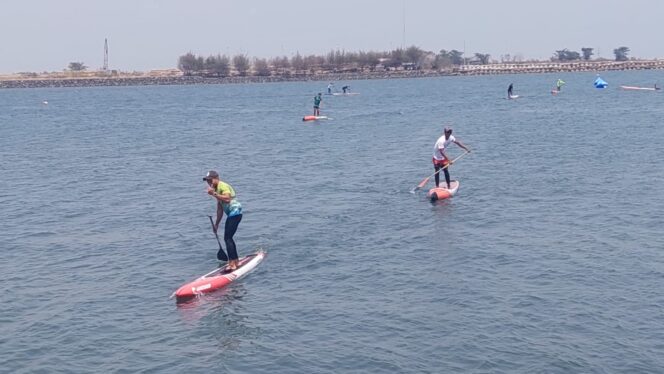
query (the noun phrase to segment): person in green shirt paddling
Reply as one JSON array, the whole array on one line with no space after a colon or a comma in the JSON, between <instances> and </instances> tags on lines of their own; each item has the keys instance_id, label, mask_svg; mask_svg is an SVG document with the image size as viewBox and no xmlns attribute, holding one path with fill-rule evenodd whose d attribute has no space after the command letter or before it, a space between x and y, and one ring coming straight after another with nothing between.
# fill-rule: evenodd
<instances>
[{"instance_id":1,"label":"person in green shirt paddling","mask_svg":"<svg viewBox=\"0 0 664 374\"><path fill-rule=\"evenodd\" d=\"M217 201L217 217L212 229L216 233L225 212L227 216L225 224L224 239L228 253L228 270L236 270L238 266L238 256L235 242L233 238L242 219L242 206L236 199L236 194L233 188L227 183L220 180L219 175L215 170L210 170L203 179L208 184L207 193ZM221 259L218 253L217 257Z\"/></svg>"},{"instance_id":2,"label":"person in green shirt paddling","mask_svg":"<svg viewBox=\"0 0 664 374\"><path fill-rule=\"evenodd\" d=\"M558 79L556 83L556 89L557 91L561 91L562 86L566 83L561 79Z\"/></svg>"},{"instance_id":3,"label":"person in green shirt paddling","mask_svg":"<svg viewBox=\"0 0 664 374\"><path fill-rule=\"evenodd\" d=\"M319 93L314 97L314 116L320 116L320 104L322 100L322 95L323 94Z\"/></svg>"}]
</instances>

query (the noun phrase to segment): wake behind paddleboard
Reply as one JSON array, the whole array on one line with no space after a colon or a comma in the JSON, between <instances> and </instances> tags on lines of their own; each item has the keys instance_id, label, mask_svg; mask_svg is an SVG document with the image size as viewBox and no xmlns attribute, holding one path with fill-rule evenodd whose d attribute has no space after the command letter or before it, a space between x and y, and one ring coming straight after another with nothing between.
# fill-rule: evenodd
<instances>
[{"instance_id":1,"label":"wake behind paddleboard","mask_svg":"<svg viewBox=\"0 0 664 374\"><path fill-rule=\"evenodd\" d=\"M322 120L326 120L329 118L326 116L317 116L309 115L303 117L302 121L313 121Z\"/></svg>"},{"instance_id":2,"label":"wake behind paddleboard","mask_svg":"<svg viewBox=\"0 0 664 374\"><path fill-rule=\"evenodd\" d=\"M246 256L239 260L239 265L237 269L233 271L228 270L228 264L216 269L180 287L172 296L175 296L177 303L188 301L202 294L215 291L225 287L231 283L240 279L257 267L261 263L267 254L261 250L253 254Z\"/></svg>"},{"instance_id":3,"label":"wake behind paddleboard","mask_svg":"<svg viewBox=\"0 0 664 374\"><path fill-rule=\"evenodd\" d=\"M456 180L452 180L450 183L450 189L446 188L446 182L441 180L439 187L435 187L429 190L427 197L433 202L438 200L442 200L453 197L456 193L459 187L459 182Z\"/></svg>"}]
</instances>

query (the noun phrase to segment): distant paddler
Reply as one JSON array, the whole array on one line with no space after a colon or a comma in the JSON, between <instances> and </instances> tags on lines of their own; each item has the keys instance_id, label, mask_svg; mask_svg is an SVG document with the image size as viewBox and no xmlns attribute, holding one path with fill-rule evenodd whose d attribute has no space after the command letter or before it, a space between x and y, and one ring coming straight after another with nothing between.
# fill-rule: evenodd
<instances>
[{"instance_id":1,"label":"distant paddler","mask_svg":"<svg viewBox=\"0 0 664 374\"><path fill-rule=\"evenodd\" d=\"M334 86L332 82L330 82L327 87L327 93L328 95L332 95L332 91L333 87Z\"/></svg>"},{"instance_id":2,"label":"distant paddler","mask_svg":"<svg viewBox=\"0 0 664 374\"><path fill-rule=\"evenodd\" d=\"M314 97L314 116L320 116L320 106L322 99L322 95L323 94L319 93Z\"/></svg>"},{"instance_id":3,"label":"distant paddler","mask_svg":"<svg viewBox=\"0 0 664 374\"><path fill-rule=\"evenodd\" d=\"M342 90L344 94L349 93L350 91L350 86L348 85L346 85L342 87Z\"/></svg>"},{"instance_id":4,"label":"distant paddler","mask_svg":"<svg viewBox=\"0 0 664 374\"><path fill-rule=\"evenodd\" d=\"M510 84L507 91L508 95L508 99L511 99L513 95L513 83L510 83Z\"/></svg>"},{"instance_id":5,"label":"distant paddler","mask_svg":"<svg viewBox=\"0 0 664 374\"><path fill-rule=\"evenodd\" d=\"M470 154L471 151L467 147L453 136L452 135L452 127L444 127L444 133L435 143L433 151L433 157L432 161L435 169L435 184L437 189L439 186L439 172L442 168L443 173L444 172L447 188L450 189L450 184L449 165L453 164L452 158L448 157L447 152L449 145L453 143L460 147Z\"/></svg>"},{"instance_id":6,"label":"distant paddler","mask_svg":"<svg viewBox=\"0 0 664 374\"><path fill-rule=\"evenodd\" d=\"M562 87L565 83L562 79L558 79L556 83L556 89L559 93L560 92Z\"/></svg>"}]
</instances>

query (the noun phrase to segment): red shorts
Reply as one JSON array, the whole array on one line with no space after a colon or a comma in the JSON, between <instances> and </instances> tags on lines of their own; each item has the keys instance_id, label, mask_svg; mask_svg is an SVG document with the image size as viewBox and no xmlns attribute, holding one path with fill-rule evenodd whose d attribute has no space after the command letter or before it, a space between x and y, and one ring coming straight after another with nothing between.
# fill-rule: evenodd
<instances>
[{"instance_id":1,"label":"red shorts","mask_svg":"<svg viewBox=\"0 0 664 374\"><path fill-rule=\"evenodd\" d=\"M432 158L432 161L435 167L436 166L443 167L449 163L449 162L447 159L439 160Z\"/></svg>"}]
</instances>

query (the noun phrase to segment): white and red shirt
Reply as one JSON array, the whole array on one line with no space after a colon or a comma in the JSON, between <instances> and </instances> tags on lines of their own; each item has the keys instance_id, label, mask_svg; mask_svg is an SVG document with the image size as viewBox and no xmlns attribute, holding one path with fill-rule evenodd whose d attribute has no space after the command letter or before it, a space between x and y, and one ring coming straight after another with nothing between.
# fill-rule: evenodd
<instances>
[{"instance_id":1,"label":"white and red shirt","mask_svg":"<svg viewBox=\"0 0 664 374\"><path fill-rule=\"evenodd\" d=\"M448 139L445 139L445 135L442 135L436 142L434 146L433 153L433 158L436 160L443 160L445 159L441 151L443 150L447 150L447 147L453 142L455 142L455 137L451 135Z\"/></svg>"}]
</instances>

